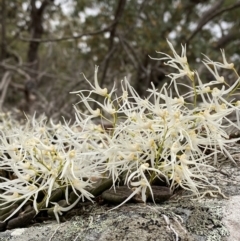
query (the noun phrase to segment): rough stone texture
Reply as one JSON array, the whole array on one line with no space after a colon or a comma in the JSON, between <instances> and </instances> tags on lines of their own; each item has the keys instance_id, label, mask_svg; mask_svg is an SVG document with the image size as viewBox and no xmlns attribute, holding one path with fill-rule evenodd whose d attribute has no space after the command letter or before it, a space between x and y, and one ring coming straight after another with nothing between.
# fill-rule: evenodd
<instances>
[{"instance_id":1,"label":"rough stone texture","mask_svg":"<svg viewBox=\"0 0 240 241\"><path fill-rule=\"evenodd\" d=\"M224 225L228 228L230 234L228 238L228 241L239 241L240 239L240 196L232 196L226 206L223 221Z\"/></svg>"},{"instance_id":2,"label":"rough stone texture","mask_svg":"<svg viewBox=\"0 0 240 241\"><path fill-rule=\"evenodd\" d=\"M240 216L238 212L233 212L232 208L236 208L231 204L235 204L236 200L240 201L240 196L233 197L229 200L207 200L199 202L189 201L169 202L162 205L127 204L113 211L109 211L110 207L97 205L87 206L74 210L75 215L68 221L58 224L54 221L44 224L40 224L24 229L9 230L0 234L0 240L23 241L33 241L37 240L42 241L49 240L56 241L60 240L105 241L129 240L130 241L149 240L170 241L174 240L189 241L236 241L240 240L240 236L238 233ZM227 215L224 223L222 219L225 213ZM225 212L225 205L227 207ZM231 231L231 236L229 237Z\"/></svg>"}]
</instances>

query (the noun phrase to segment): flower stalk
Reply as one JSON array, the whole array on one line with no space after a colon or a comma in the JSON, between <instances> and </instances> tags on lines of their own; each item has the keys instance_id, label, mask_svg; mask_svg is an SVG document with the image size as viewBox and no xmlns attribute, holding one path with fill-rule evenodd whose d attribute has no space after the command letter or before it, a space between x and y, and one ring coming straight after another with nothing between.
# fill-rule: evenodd
<instances>
[{"instance_id":1,"label":"flower stalk","mask_svg":"<svg viewBox=\"0 0 240 241\"><path fill-rule=\"evenodd\" d=\"M144 203L149 195L155 200L151 187L156 179L162 180L173 191L179 187L186 190L199 197L210 190L220 192L218 187L212 185L208 179L209 170L213 170L217 162L217 155L222 152L234 162L233 156L227 151L229 144L237 142L238 138L229 139L226 129L226 125L234 125L240 131L240 126L236 125L229 119L229 115L236 113L237 119L240 106L239 101L226 99L238 91L240 83L239 75L231 87L224 78L219 75L219 67L236 72L233 64L227 62L225 53L222 49L223 63L215 62L205 56L203 63L208 71L213 75L214 80L204 84L198 73L191 70L186 54L186 46L182 46L182 54L178 55L172 44L168 41L173 56L160 52L164 57L158 59L178 71L167 75L171 80L168 86L164 85L159 91L154 86L148 90L149 96L143 100L126 79L122 81L122 94L117 97L117 91L114 87L110 92L105 88L99 86L97 76L98 66L95 70L94 85L88 81L92 89L72 92L78 94L80 100L75 107L76 121L71 125L66 122L55 124L52 120L48 121L43 115L38 120L35 116L24 125L19 124L6 115L1 114L0 157L0 171L10 173L8 177L0 176L0 208L8 210L12 205L19 204L18 208L2 221L6 221L16 214L25 203L31 201L36 213L46 209L52 210L58 222L60 222L59 215L71 209L80 201L89 200L94 202L94 196L90 191L99 180L110 179L114 188L121 181L134 191L124 203L136 194L140 194ZM191 87L187 93L181 95L179 87L180 81L191 80ZM56 193L66 200L66 206L59 205L55 200ZM105 99L101 103L93 98L91 94L98 95ZM107 121L111 126L110 132L105 129L103 121ZM169 89L172 85L178 97L173 97ZM188 98L193 96L193 108L189 108ZM80 111L77 106L85 107L86 111ZM75 195L75 199L71 201L70 195ZM93 109L91 104L96 104L97 108Z\"/></svg>"}]
</instances>

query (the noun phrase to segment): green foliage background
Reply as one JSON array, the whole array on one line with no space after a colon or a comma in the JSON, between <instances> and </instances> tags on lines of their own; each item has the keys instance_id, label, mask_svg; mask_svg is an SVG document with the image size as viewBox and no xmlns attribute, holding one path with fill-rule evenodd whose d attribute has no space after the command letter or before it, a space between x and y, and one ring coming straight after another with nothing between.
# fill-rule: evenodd
<instances>
[{"instance_id":1,"label":"green foliage background","mask_svg":"<svg viewBox=\"0 0 240 241\"><path fill-rule=\"evenodd\" d=\"M56 0L19 0L13 1L1 0L1 43L0 68L2 110L11 110L15 108L31 114L44 112L49 116L58 119L62 116L73 119L73 110L72 105L78 101L74 95L70 95L69 92L89 88L81 72L91 81L93 81L94 65L99 65L99 82L104 86L112 86L114 81L118 87L125 75L141 96L145 96L151 82L159 87L169 79L165 75L170 72L163 62L152 60L148 57L160 57L156 50L171 54L166 41L167 37L179 52L182 44L187 44L189 63L192 63L192 70L196 69L205 77L205 81L212 81L212 76L206 73L199 63L203 53L216 61L221 61L220 48L224 48L228 59L234 62L239 71L240 54L239 45L240 1L228 0L127 0L70 0L66 1ZM33 21L33 10L35 6L37 10L44 6L41 21L43 32L38 41L37 56L34 67L28 57L35 27ZM10 82L6 85L4 76L8 71ZM231 82L232 76L227 72L223 73Z\"/></svg>"}]
</instances>

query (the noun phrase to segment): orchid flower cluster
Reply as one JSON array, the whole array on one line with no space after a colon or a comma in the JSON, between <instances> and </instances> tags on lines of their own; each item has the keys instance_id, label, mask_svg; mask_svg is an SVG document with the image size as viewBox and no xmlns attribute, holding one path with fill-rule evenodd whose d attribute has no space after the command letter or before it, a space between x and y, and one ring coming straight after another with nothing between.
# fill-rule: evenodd
<instances>
[{"instance_id":1,"label":"orchid flower cluster","mask_svg":"<svg viewBox=\"0 0 240 241\"><path fill-rule=\"evenodd\" d=\"M147 201L148 196L154 196L151 186L157 179L163 180L172 191L179 187L189 191L199 197L205 190L212 189L221 192L219 188L210 182L207 175L209 171L215 168L218 154L222 153L235 162L228 150L227 146L237 141L237 137L230 139L226 131L227 127L234 126L240 130L240 124L233 123L228 116L234 113L238 119L240 102L231 97L239 89L240 79L232 63L227 62L224 51L222 53L223 63L211 61L206 55L203 63L213 76L213 81L206 83L202 81L196 71L192 71L188 63L186 53L186 46L182 46L182 52L179 56L168 40L173 56L159 52L164 56L157 60L165 61L165 64L177 70L177 73L172 73L168 75L171 80L169 85L165 85L159 90L152 85L147 98L141 98L126 79L121 82L121 95L116 95L117 91L114 86L110 91L99 86L97 75L98 67L95 68L94 85L89 82L92 90L84 90L73 92L79 96L80 100L75 106L75 122L71 124L64 120L63 123L55 124L51 119L48 123L45 117L28 119L25 126L14 123L6 125L6 118L2 118L0 141L0 174L0 209L8 208L17 203L18 207L9 214L4 221L15 215L26 203L31 202L36 212L52 207L57 220L62 212L70 210L78 201L87 199L92 201L94 197L88 189L94 186L96 181L108 178L112 179L114 189L121 179L127 186L133 190L127 201L136 194L140 195L143 202ZM224 77L218 73L221 68L232 70L236 75L236 82L230 87ZM68 207L62 207L51 199L52 194L59 189L63 190ZM181 95L179 89L181 78L187 78L191 85L181 83L190 90L186 93ZM71 202L69 198L70 190L74 192L77 197L76 201ZM177 95L173 97L170 89L172 84ZM98 101L93 97L100 94L102 101Z\"/></svg>"}]
</instances>

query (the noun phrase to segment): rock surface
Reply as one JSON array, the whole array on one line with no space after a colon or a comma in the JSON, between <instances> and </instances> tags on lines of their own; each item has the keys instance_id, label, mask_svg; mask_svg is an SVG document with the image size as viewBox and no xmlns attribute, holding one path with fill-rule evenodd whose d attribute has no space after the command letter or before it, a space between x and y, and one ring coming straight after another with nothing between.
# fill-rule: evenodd
<instances>
[{"instance_id":1,"label":"rock surface","mask_svg":"<svg viewBox=\"0 0 240 241\"><path fill-rule=\"evenodd\" d=\"M128 240L132 241L137 240L149 240L170 241L174 240L189 241L202 241L206 240L217 241L240 241L240 208L240 195L237 196L233 196L228 200L207 200L198 202L190 201L169 202L162 205L145 204L127 204L115 210L109 211L111 207L94 205L81 207L74 211L76 215L69 220L60 224L55 221L26 228L5 231L0 234L0 241L8 240L13 241L43 241L48 240L57 241L61 240L68 241L78 240L85 241L103 241Z\"/></svg>"},{"instance_id":2,"label":"rock surface","mask_svg":"<svg viewBox=\"0 0 240 241\"><path fill-rule=\"evenodd\" d=\"M227 240L230 241L239 241L240 239L240 196L235 196L231 197L226 206L225 209L223 221L224 225L228 228L229 234L230 234Z\"/></svg>"}]
</instances>

